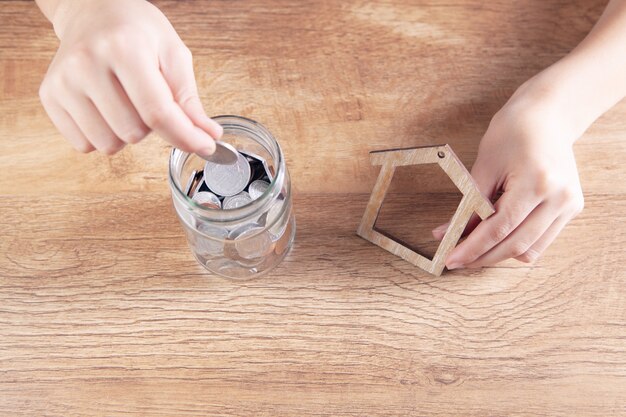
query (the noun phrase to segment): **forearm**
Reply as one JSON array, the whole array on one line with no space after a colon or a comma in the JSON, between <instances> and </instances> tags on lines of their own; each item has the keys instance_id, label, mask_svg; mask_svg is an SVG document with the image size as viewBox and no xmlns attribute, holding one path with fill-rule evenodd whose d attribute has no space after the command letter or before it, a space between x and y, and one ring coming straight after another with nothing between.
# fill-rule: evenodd
<instances>
[{"instance_id":1,"label":"forearm","mask_svg":"<svg viewBox=\"0 0 626 417\"><path fill-rule=\"evenodd\" d=\"M593 29L583 41L568 55L529 81L530 84L536 86L538 90L547 91L551 101L559 109L559 113L564 116L575 140L601 115L626 96L626 0L611 0Z\"/></svg>"}]
</instances>

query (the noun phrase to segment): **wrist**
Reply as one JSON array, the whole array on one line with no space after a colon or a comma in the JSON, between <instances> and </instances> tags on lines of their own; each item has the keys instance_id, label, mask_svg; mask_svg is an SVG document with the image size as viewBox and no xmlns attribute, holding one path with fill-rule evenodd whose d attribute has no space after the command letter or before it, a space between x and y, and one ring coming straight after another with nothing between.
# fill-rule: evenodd
<instances>
[{"instance_id":1,"label":"wrist","mask_svg":"<svg viewBox=\"0 0 626 417\"><path fill-rule=\"evenodd\" d=\"M89 8L100 5L105 5L108 0L57 0L55 9L49 19L53 25L54 30L58 38L62 40L69 26L73 24L79 16L89 12Z\"/></svg>"},{"instance_id":2,"label":"wrist","mask_svg":"<svg viewBox=\"0 0 626 417\"><path fill-rule=\"evenodd\" d=\"M552 143L562 143L570 147L579 138L584 130L573 118L571 106L565 105L561 95L562 91L558 84L538 74L521 85L502 108L497 112L492 121L498 126L506 126L507 130L513 129L524 133L520 135L513 135L519 140L524 140L532 142L539 141L545 141L548 137Z\"/></svg>"},{"instance_id":3,"label":"wrist","mask_svg":"<svg viewBox=\"0 0 626 417\"><path fill-rule=\"evenodd\" d=\"M620 99L616 97L617 91L606 91L611 89L611 83L602 79L602 73L593 72L589 67L593 64L583 58L570 55L537 74L522 84L512 96L505 106L516 108L518 114L524 113L532 120L540 120L544 125L548 124L561 133L557 135L572 144L584 134L591 124Z\"/></svg>"},{"instance_id":4,"label":"wrist","mask_svg":"<svg viewBox=\"0 0 626 417\"><path fill-rule=\"evenodd\" d=\"M591 124L623 98L626 93L626 85L620 65L611 65L600 60L592 53L596 51L575 51L530 79L520 89L520 93L530 95L549 105L562 120L564 125L569 131L575 140L582 136Z\"/></svg>"}]
</instances>

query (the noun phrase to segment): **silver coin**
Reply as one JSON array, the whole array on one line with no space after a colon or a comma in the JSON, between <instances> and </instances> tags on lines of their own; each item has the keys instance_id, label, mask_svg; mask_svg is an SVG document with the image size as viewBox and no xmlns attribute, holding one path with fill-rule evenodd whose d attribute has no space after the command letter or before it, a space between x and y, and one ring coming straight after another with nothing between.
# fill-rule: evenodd
<instances>
[{"instance_id":1,"label":"silver coin","mask_svg":"<svg viewBox=\"0 0 626 417\"><path fill-rule=\"evenodd\" d=\"M189 196L193 185L195 181L195 178L198 172L194 170L191 175L188 181L184 190L185 195L188 196Z\"/></svg>"},{"instance_id":2,"label":"silver coin","mask_svg":"<svg viewBox=\"0 0 626 417\"><path fill-rule=\"evenodd\" d=\"M242 191L242 192L233 196L225 197L223 204L223 209L235 209L241 207L250 203L252 199L249 193Z\"/></svg>"},{"instance_id":3,"label":"silver coin","mask_svg":"<svg viewBox=\"0 0 626 417\"><path fill-rule=\"evenodd\" d=\"M268 164L266 159L258 155L251 153L247 151L242 151L243 154L249 157L257 160L261 162L267 175L271 182L273 179L274 175L273 170Z\"/></svg>"},{"instance_id":4,"label":"silver coin","mask_svg":"<svg viewBox=\"0 0 626 417\"><path fill-rule=\"evenodd\" d=\"M201 170L199 171L193 171L193 172L189 180L185 189L185 194L189 197L191 197L197 190L202 182L203 175L203 171Z\"/></svg>"},{"instance_id":5,"label":"silver coin","mask_svg":"<svg viewBox=\"0 0 626 417\"><path fill-rule=\"evenodd\" d=\"M285 200L277 200L273 206L269 209L267 217L267 223L272 225L269 230L273 241L278 240L282 235L286 226L286 220L288 220L288 216L285 215L285 213L281 213L285 202ZM278 217L282 214L281 218Z\"/></svg>"},{"instance_id":6,"label":"silver coin","mask_svg":"<svg viewBox=\"0 0 626 417\"><path fill-rule=\"evenodd\" d=\"M221 209L222 207L221 203L218 197L214 194L210 192L199 192L193 195L192 201L193 200L200 205L204 206L208 208L217 209Z\"/></svg>"},{"instance_id":7,"label":"silver coin","mask_svg":"<svg viewBox=\"0 0 626 417\"><path fill-rule=\"evenodd\" d=\"M219 239L223 240L227 238L229 233L227 229L218 226L210 223L202 222L197 223L197 230L202 233L206 235L215 239Z\"/></svg>"},{"instance_id":8,"label":"silver coin","mask_svg":"<svg viewBox=\"0 0 626 417\"><path fill-rule=\"evenodd\" d=\"M236 163L231 165L223 165L207 161L205 165L204 174L204 180L209 189L215 193L222 196L232 196L237 194L244 190L248 184L251 173L250 165L246 158L242 155L238 153L238 158Z\"/></svg>"},{"instance_id":9,"label":"silver coin","mask_svg":"<svg viewBox=\"0 0 626 417\"><path fill-rule=\"evenodd\" d=\"M268 182L261 180L258 180L251 182L248 188L248 192L251 198L254 200L258 199L261 195L263 195L270 185Z\"/></svg>"},{"instance_id":10,"label":"silver coin","mask_svg":"<svg viewBox=\"0 0 626 417\"><path fill-rule=\"evenodd\" d=\"M274 248L274 244L271 239L270 234L262 226L252 223L243 226L230 232L228 238L235 241L235 248L239 256L246 259L252 259L262 257L272 252Z\"/></svg>"},{"instance_id":11,"label":"silver coin","mask_svg":"<svg viewBox=\"0 0 626 417\"><path fill-rule=\"evenodd\" d=\"M220 141L215 142L216 147L215 152L210 155L206 155L198 154L201 158L213 163L223 165L232 165L237 163L238 157L238 153L236 149L231 145Z\"/></svg>"},{"instance_id":12,"label":"silver coin","mask_svg":"<svg viewBox=\"0 0 626 417\"><path fill-rule=\"evenodd\" d=\"M204 235L194 234L194 245L196 253L203 256L221 255L224 249L224 240L228 237L228 233L225 229L210 224L202 223L197 225L197 230Z\"/></svg>"},{"instance_id":13,"label":"silver coin","mask_svg":"<svg viewBox=\"0 0 626 417\"><path fill-rule=\"evenodd\" d=\"M196 185L192 190L191 192L191 196L201 192L210 192L204 181L204 178L201 178L200 181L198 181Z\"/></svg>"}]
</instances>

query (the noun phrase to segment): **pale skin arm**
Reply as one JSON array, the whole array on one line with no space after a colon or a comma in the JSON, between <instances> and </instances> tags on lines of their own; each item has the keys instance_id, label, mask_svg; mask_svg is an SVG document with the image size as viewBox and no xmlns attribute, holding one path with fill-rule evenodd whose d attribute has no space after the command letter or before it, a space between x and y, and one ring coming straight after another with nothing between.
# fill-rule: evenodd
<instances>
[{"instance_id":1,"label":"pale skin arm","mask_svg":"<svg viewBox=\"0 0 626 417\"><path fill-rule=\"evenodd\" d=\"M57 128L76 149L82 152L97 150L110 155L115 153L127 145L141 140L153 130L173 145L185 151L212 154L215 148L214 140L222 136L222 127L206 115L198 95L191 54L167 19L155 6L144 0L37 0L40 9L51 22L60 41L60 46L41 85L40 96L43 106Z\"/></svg>"},{"instance_id":2,"label":"pale skin arm","mask_svg":"<svg viewBox=\"0 0 626 417\"><path fill-rule=\"evenodd\" d=\"M477 159L471 171L484 195L491 197L501 190L503 194L495 204L497 213L479 224L475 218L468 228L469 236L448 255L446 263L449 269L492 265L509 258L515 258L524 262L534 262L554 240L566 224L583 209L584 202L573 152L572 145L597 118L626 96L626 0L612 0L591 32L571 53L522 85L492 120L480 144ZM435 237L442 238L447 226L443 225L432 232Z\"/></svg>"}]
</instances>

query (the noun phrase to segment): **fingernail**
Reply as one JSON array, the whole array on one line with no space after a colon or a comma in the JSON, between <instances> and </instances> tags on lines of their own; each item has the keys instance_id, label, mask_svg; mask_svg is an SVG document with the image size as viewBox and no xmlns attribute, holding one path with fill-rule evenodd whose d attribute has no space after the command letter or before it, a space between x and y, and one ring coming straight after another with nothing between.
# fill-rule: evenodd
<instances>
[{"instance_id":1,"label":"fingernail","mask_svg":"<svg viewBox=\"0 0 626 417\"><path fill-rule=\"evenodd\" d=\"M447 269L450 270L459 269L463 267L463 266L461 263L453 262L452 263L446 264Z\"/></svg>"},{"instance_id":2,"label":"fingernail","mask_svg":"<svg viewBox=\"0 0 626 417\"><path fill-rule=\"evenodd\" d=\"M461 268L464 266L462 261L459 259L457 254L450 254L446 260L446 266L449 270Z\"/></svg>"}]
</instances>

